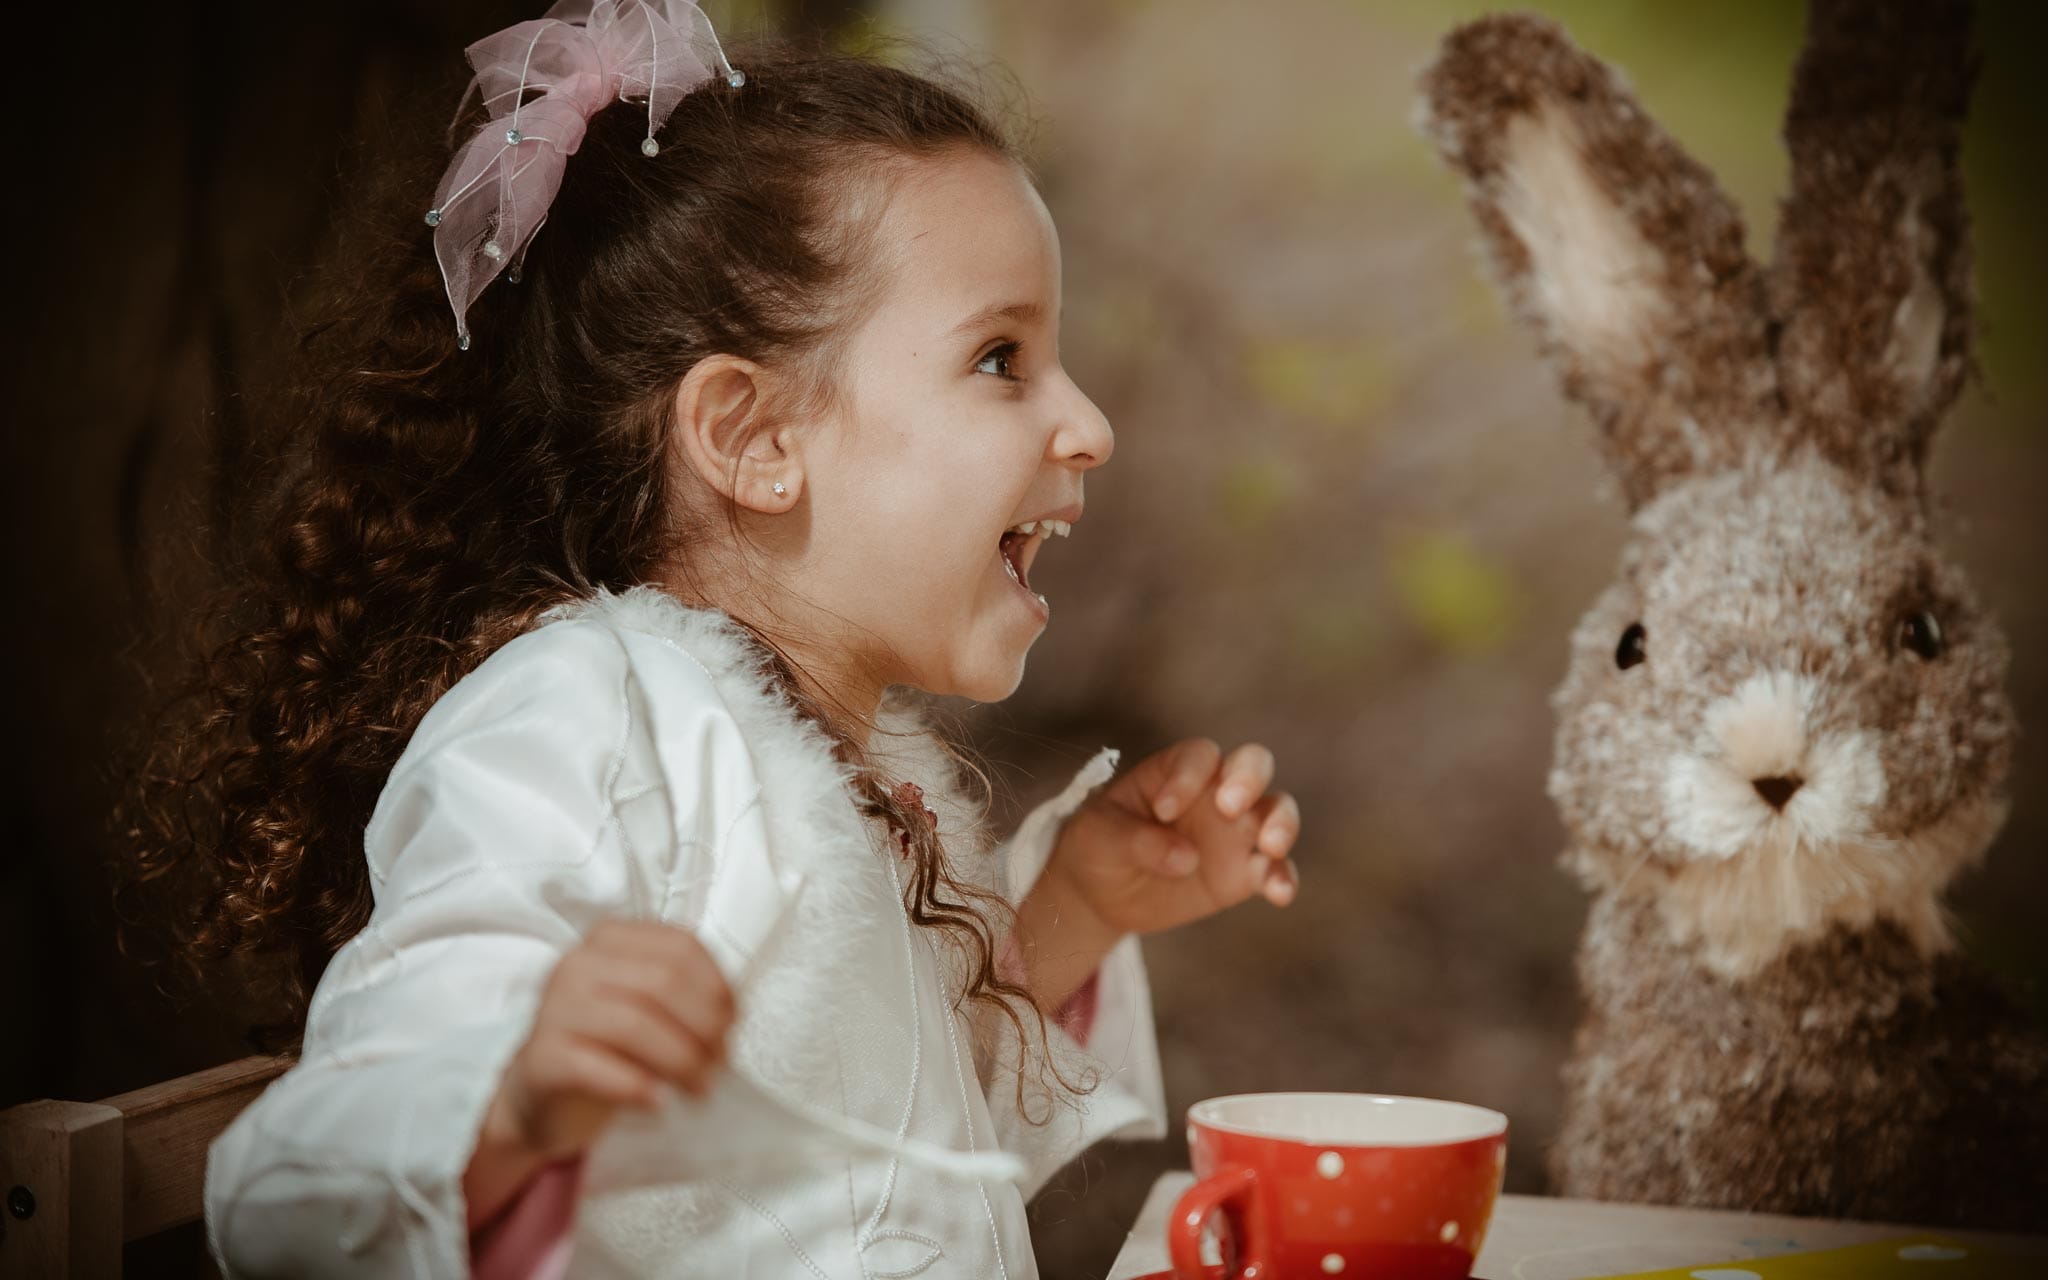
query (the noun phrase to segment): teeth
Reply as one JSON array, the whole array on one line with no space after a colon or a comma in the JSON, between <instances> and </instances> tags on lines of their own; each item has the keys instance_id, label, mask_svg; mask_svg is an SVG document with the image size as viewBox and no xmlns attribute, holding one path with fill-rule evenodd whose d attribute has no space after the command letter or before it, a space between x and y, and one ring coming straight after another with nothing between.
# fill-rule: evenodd
<instances>
[{"instance_id":1,"label":"teeth","mask_svg":"<svg viewBox=\"0 0 2048 1280\"><path fill-rule=\"evenodd\" d=\"M1011 524L1009 532L1022 532L1023 537L1029 537L1042 528L1047 538L1057 534L1064 539L1073 536L1073 523L1068 520L1027 520L1021 524Z\"/></svg>"},{"instance_id":2,"label":"teeth","mask_svg":"<svg viewBox=\"0 0 2048 1280\"><path fill-rule=\"evenodd\" d=\"M1027 536L1041 531L1047 536L1070 537L1072 526L1070 522L1051 519L1028 521L1012 527L1009 531Z\"/></svg>"},{"instance_id":3,"label":"teeth","mask_svg":"<svg viewBox=\"0 0 2048 1280\"><path fill-rule=\"evenodd\" d=\"M1026 538L1041 530L1045 537L1056 535L1069 538L1074 526L1065 520L1027 520L1021 524L1012 524L1009 532L1021 532Z\"/></svg>"}]
</instances>

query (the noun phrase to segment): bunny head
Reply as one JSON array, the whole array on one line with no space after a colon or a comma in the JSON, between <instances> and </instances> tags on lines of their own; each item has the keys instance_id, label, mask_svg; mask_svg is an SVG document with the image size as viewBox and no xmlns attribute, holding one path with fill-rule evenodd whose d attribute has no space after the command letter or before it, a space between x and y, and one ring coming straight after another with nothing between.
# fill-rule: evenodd
<instances>
[{"instance_id":1,"label":"bunny head","mask_svg":"<svg viewBox=\"0 0 2048 1280\"><path fill-rule=\"evenodd\" d=\"M1924 471L1930 437L1971 371L1969 250L1957 150L1972 72L1967 6L1954 0L1815 0L1786 125L1793 174L1770 269L1748 257L1739 213L1710 176L1649 119L1616 74L1539 17L1492 17L1456 29L1425 76L1424 127L1462 178L1505 294L1558 367L1566 394L1589 409L1633 521L1619 576L1578 627L1556 706L1560 719L1550 789L1573 839L1568 861L1594 891L1643 894L1674 939L1726 976L1741 977L1833 926L1891 921L1929 951L1949 943L1938 895L1956 870L1980 857L2001 823L2013 728L2002 635L1936 545Z\"/></svg>"}]
</instances>

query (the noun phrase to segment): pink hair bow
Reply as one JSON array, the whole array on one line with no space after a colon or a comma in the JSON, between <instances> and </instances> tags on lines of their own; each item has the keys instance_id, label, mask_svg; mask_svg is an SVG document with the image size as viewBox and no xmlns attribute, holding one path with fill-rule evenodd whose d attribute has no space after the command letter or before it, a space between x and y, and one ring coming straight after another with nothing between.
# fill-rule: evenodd
<instances>
[{"instance_id":1,"label":"pink hair bow","mask_svg":"<svg viewBox=\"0 0 2048 1280\"><path fill-rule=\"evenodd\" d=\"M465 52L489 119L450 162L427 216L462 349L470 346L466 313L483 289L510 265L516 283L527 245L545 220L562 181L567 158L579 149L591 117L612 102L645 97L649 124L641 149L650 158L660 150L653 135L685 96L720 71L734 89L745 84L745 75L729 64L707 17L692 0L560 0L541 19L517 24L470 45Z\"/></svg>"}]
</instances>

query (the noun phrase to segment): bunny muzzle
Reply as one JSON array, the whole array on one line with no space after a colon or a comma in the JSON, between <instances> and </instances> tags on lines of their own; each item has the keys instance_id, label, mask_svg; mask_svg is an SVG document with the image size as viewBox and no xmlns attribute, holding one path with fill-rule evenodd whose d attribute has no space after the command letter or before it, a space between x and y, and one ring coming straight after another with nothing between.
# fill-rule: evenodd
<instances>
[{"instance_id":1,"label":"bunny muzzle","mask_svg":"<svg viewBox=\"0 0 2048 1280\"><path fill-rule=\"evenodd\" d=\"M1813 854L1846 841L1868 842L1877 838L1873 823L1886 796L1886 781L1873 733L1859 728L1819 728L1815 721L1823 690L1814 678L1782 669L1755 674L1707 707L1698 748L1675 751L1665 768L1661 785L1671 834L1693 857L1725 860L1768 844Z\"/></svg>"}]
</instances>

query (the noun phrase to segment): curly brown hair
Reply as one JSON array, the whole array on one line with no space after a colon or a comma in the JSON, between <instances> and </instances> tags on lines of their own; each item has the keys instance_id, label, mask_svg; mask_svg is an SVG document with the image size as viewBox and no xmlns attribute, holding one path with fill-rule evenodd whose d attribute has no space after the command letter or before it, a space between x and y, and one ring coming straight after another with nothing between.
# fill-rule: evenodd
<instances>
[{"instance_id":1,"label":"curly brown hair","mask_svg":"<svg viewBox=\"0 0 2048 1280\"><path fill-rule=\"evenodd\" d=\"M178 712L153 736L125 813L131 878L184 902L175 950L194 967L248 961L276 1016L265 1043L295 1042L310 992L337 949L367 924L373 901L360 836L390 769L429 706L495 649L563 600L630 586L680 562L693 535L669 490L666 460L674 388L698 360L717 352L795 369L817 394L830 394L833 335L857 315L867 293L860 220L841 215L854 188L901 163L963 147L1018 158L1002 131L960 91L872 60L770 44L742 52L749 82L736 92L718 81L685 97L664 129L658 159L641 154L645 112L627 103L597 113L518 279L499 281L472 308L473 346L460 352L422 211L445 148L394 179L331 315L304 336L257 528ZM966 998L1000 1011L1023 1037L1030 996L997 972L994 924L1003 902L961 880L924 814L874 769L765 628L753 628L796 706L826 726L858 769L860 802L906 837L914 868L905 902L915 922L949 936L966 960Z\"/></svg>"}]
</instances>

